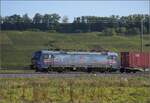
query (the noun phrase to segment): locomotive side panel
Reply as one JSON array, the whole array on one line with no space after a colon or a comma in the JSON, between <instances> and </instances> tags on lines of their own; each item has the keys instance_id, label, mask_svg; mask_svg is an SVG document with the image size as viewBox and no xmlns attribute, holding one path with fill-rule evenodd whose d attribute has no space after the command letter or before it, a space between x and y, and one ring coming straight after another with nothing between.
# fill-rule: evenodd
<instances>
[{"instance_id":1,"label":"locomotive side panel","mask_svg":"<svg viewBox=\"0 0 150 103\"><path fill-rule=\"evenodd\" d=\"M111 67L117 68L118 64L118 60L117 59L118 57L113 55L109 56L110 55L94 54L55 54L54 57L52 66L55 67L102 67L111 68L109 67L113 68Z\"/></svg>"},{"instance_id":2,"label":"locomotive side panel","mask_svg":"<svg viewBox=\"0 0 150 103\"><path fill-rule=\"evenodd\" d=\"M78 67L90 67L88 66L93 67L104 67L109 66L108 56L106 55L93 55L85 54L87 55L83 54L56 54L58 55L54 55L54 62L53 66L58 66L56 67L61 66L66 66L73 67L71 66Z\"/></svg>"}]
</instances>

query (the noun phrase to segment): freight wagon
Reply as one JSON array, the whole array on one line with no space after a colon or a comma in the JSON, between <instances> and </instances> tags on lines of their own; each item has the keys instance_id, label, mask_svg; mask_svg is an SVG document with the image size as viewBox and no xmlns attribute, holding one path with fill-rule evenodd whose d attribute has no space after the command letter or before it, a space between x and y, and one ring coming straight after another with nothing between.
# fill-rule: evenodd
<instances>
[{"instance_id":1,"label":"freight wagon","mask_svg":"<svg viewBox=\"0 0 150 103\"><path fill-rule=\"evenodd\" d=\"M150 53L148 52L121 52L121 66L120 71L123 72L129 72L134 71L132 72L141 71L149 71L150 69Z\"/></svg>"},{"instance_id":2,"label":"freight wagon","mask_svg":"<svg viewBox=\"0 0 150 103\"><path fill-rule=\"evenodd\" d=\"M73 70L81 70L90 72L93 70L102 71L100 72L109 71L117 71L120 65L119 64L118 54L114 52L73 52L55 51L42 50L34 53L32 57L32 63L31 67L36 69L36 71L50 71L48 70L55 71Z\"/></svg>"}]
</instances>

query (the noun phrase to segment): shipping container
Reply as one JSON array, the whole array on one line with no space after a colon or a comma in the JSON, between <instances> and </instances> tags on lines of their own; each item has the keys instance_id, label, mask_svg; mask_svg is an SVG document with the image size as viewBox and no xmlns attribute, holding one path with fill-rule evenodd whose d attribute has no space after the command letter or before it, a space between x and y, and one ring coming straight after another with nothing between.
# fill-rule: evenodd
<instances>
[{"instance_id":1,"label":"shipping container","mask_svg":"<svg viewBox=\"0 0 150 103\"><path fill-rule=\"evenodd\" d=\"M150 53L148 52L121 52L121 67L124 68L133 68L131 69L135 68L133 69L138 69L138 68L143 70L148 69L150 69Z\"/></svg>"}]
</instances>

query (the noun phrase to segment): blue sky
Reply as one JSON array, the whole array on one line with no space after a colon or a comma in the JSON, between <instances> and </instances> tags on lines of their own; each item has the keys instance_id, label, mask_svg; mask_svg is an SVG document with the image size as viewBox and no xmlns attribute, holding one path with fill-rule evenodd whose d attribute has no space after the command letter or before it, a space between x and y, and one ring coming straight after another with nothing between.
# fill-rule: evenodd
<instances>
[{"instance_id":1,"label":"blue sky","mask_svg":"<svg viewBox=\"0 0 150 103\"><path fill-rule=\"evenodd\" d=\"M26 13L31 17L33 17L35 13L39 13L43 14L47 13L51 14L52 13L57 13L61 16L68 16L70 22L72 21L74 17L81 16L90 16L88 15L95 16L103 16L118 15L123 16L131 14L149 14L149 10L150 2L145 0L146 1L1 1L1 15L3 16L7 16L15 14L19 14L22 15Z\"/></svg>"}]
</instances>

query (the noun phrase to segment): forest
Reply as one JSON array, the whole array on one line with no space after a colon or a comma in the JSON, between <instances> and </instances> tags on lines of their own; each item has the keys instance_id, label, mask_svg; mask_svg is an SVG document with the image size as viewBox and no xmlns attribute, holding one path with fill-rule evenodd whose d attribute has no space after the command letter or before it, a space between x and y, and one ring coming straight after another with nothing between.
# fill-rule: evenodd
<instances>
[{"instance_id":1,"label":"forest","mask_svg":"<svg viewBox=\"0 0 150 103\"><path fill-rule=\"evenodd\" d=\"M49 14L45 14L43 15L39 13L36 13L33 18L29 17L28 14L21 15L15 14L10 16L6 16L4 17L0 16L1 30L18 30L22 31L26 30L31 31L46 31L51 32L70 33L77 33L96 32L102 32L102 34L110 36L113 35L136 35L140 34L141 30L141 26L142 26L144 34L148 34L150 29L149 22L150 24L150 16L147 14L136 14L125 16L112 15L108 17L92 16L87 16L75 17L73 21L71 22L69 22L69 18L66 16L61 17L60 15L55 13Z\"/></svg>"}]
</instances>

